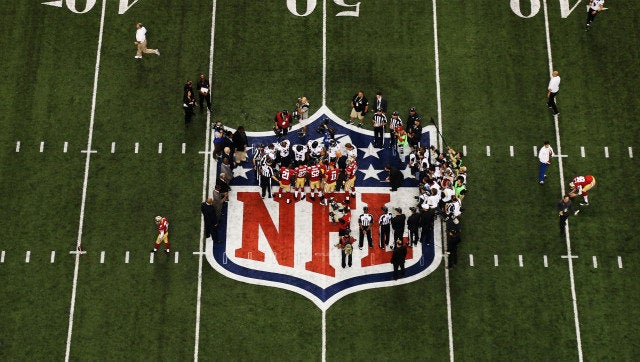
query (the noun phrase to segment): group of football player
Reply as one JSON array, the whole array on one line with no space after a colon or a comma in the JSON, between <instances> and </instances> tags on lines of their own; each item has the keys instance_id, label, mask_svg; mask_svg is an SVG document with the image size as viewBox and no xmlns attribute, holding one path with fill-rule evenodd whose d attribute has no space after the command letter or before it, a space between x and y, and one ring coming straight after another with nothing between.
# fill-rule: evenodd
<instances>
[{"instance_id":1,"label":"group of football player","mask_svg":"<svg viewBox=\"0 0 640 362\"><path fill-rule=\"evenodd\" d=\"M350 143L343 144L332 138L327 138L323 141L311 140L305 143L292 144L289 139L283 139L267 145L258 145L253 160L256 177L260 186L268 192L263 192L263 197L272 197L271 192L272 183L277 183L279 190L275 196L279 198L285 198L287 205L293 201L304 200L307 196L306 187L309 186L309 197L312 202L318 199L322 205L327 205L329 200L333 199L335 193L340 192L346 194L345 200L355 197L355 184L357 165L357 151L354 145Z\"/></svg>"}]
</instances>

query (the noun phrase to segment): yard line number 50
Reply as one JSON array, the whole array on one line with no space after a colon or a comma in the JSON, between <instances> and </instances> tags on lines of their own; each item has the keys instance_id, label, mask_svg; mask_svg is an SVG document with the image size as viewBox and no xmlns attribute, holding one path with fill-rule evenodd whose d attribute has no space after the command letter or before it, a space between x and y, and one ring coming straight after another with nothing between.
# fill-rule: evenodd
<instances>
[{"instance_id":1,"label":"yard line number 50","mask_svg":"<svg viewBox=\"0 0 640 362\"><path fill-rule=\"evenodd\" d=\"M313 12L317 5L317 0L306 0L306 8L304 13L298 12L297 5L298 0L286 0L287 7L292 14L296 16L302 17L310 15ZM348 10L342 11L337 13L336 16L349 16L358 17L359 15L360 2L352 5L347 4L344 0L333 0L336 5L343 7L349 8L353 8L353 10Z\"/></svg>"}]
</instances>

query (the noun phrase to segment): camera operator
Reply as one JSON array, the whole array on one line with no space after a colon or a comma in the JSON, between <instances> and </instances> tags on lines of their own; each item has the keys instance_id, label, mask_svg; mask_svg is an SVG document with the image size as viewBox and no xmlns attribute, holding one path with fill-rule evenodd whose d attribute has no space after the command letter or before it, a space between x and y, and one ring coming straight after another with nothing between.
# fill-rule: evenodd
<instances>
[{"instance_id":1,"label":"camera operator","mask_svg":"<svg viewBox=\"0 0 640 362\"><path fill-rule=\"evenodd\" d=\"M280 112L277 112L274 118L274 125L273 129L278 137L285 136L287 135L288 131L291 126L291 116L286 109Z\"/></svg>"}]
</instances>

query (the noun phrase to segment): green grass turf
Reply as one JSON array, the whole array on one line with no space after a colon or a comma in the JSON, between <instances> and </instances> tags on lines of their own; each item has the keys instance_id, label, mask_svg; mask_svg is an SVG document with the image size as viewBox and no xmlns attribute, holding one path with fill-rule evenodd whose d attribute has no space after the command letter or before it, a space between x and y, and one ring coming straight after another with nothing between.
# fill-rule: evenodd
<instances>
[{"instance_id":1,"label":"green grass turf","mask_svg":"<svg viewBox=\"0 0 640 362\"><path fill-rule=\"evenodd\" d=\"M83 240L89 253L81 259L71 359L189 360L193 357L198 257L190 253L198 249L202 188L205 115L197 115L192 126L185 130L181 105L182 83L209 71L210 1L137 2L125 15L118 15L115 1L107 4L93 143L98 153L91 157ZM573 312L565 240L558 237L555 205L561 193L558 160L554 159L544 188L535 183L538 164L531 148L547 139L556 147L553 120L545 105L548 68L542 11L530 20L516 17L507 4L493 3L480 7L458 1L438 3L443 132L453 147L468 146L470 174L459 266L451 272L454 345L456 360L571 360L577 357ZM87 140L99 19L99 5L83 16L37 3L7 2L0 4L0 61L5 75L0 82L0 192L6 262L0 265L0 304L13 307L0 316L0 357L8 360L61 358L65 348L74 257L66 253L76 245L78 223ZM585 359L631 359L638 354L635 329L639 316L635 310L638 248L635 244L637 157L629 159L627 146L638 152L637 99L637 3L618 4L598 17L591 33L583 32L584 11L577 9L569 18L561 20L557 2L548 2L554 65L563 78L559 100L565 184L577 173L593 173L599 182L591 197L592 205L570 221L576 286ZM296 96L309 96L312 113L322 100L322 3L307 18L290 15L284 2L217 1L213 87L214 119L250 130L269 130L274 112L293 106ZM404 114L414 105L425 118L437 115L431 3L405 0L399 2L363 1L359 18L333 16L343 8L327 2L327 105L341 117L348 117L350 96L363 88L371 101L376 89L388 96L390 109ZM199 355L201 359L320 359L322 349L321 312L309 300L292 292L233 281L214 271L204 262ZM327 312L327 360L444 359L449 357L444 279L441 269L413 284L355 293L337 302ZM159 254L154 264L147 262L155 231L152 219L157 213L170 216L173 249L181 252L179 265ZM146 23L150 45L163 53L134 61L134 23ZM49 264L50 250L57 250L56 264ZM31 263L24 263L24 251L32 250ZM106 250L105 264L99 264L99 251ZM468 254L474 254L476 267L468 266ZM587 158L580 158L580 146L587 146ZM124 265L124 252L131 251L131 262ZM493 267L493 254L500 256L500 267ZM592 268L592 255L598 256L599 269ZM38 153L39 141L46 141L44 154ZM524 256L524 268L517 267L518 254ZM549 268L543 268L542 255L549 256ZM617 268L617 256L623 256L624 269ZM133 143L140 142L140 154L133 154ZM508 146L515 146L516 157L509 157ZM69 153L62 153L63 142L69 141ZM15 141L21 141L21 153L15 153ZM116 142L116 154L110 154L110 142ZM181 155L181 143L187 143L187 154ZM610 158L603 158L604 147L609 146ZM157 154L158 142L163 142L163 154Z\"/></svg>"}]
</instances>

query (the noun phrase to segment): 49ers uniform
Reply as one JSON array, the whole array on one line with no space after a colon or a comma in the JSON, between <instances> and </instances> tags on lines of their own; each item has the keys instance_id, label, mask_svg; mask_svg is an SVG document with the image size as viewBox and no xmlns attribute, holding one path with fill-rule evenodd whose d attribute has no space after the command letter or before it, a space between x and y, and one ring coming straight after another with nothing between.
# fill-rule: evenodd
<instances>
[{"instance_id":1,"label":"49ers uniform","mask_svg":"<svg viewBox=\"0 0 640 362\"><path fill-rule=\"evenodd\" d=\"M344 186L345 193L349 191L350 197L355 197L355 185L357 166L357 161L353 160L348 163L345 169L346 179Z\"/></svg>"},{"instance_id":2,"label":"49ers uniform","mask_svg":"<svg viewBox=\"0 0 640 362\"><path fill-rule=\"evenodd\" d=\"M571 191L576 193L574 194L583 196L584 202L579 205L585 206L589 205L588 198L588 191L593 188L596 184L595 178L591 175L587 175L585 176L578 176L574 178L572 183L570 183L570 187L574 190Z\"/></svg>"},{"instance_id":3,"label":"49ers uniform","mask_svg":"<svg viewBox=\"0 0 640 362\"><path fill-rule=\"evenodd\" d=\"M156 239L154 247L152 251L155 253L158 249L161 242L165 242L166 252L169 253L170 251L170 245L168 235L168 230L169 224L167 218L160 216L156 216L155 221L157 225L158 235Z\"/></svg>"},{"instance_id":4,"label":"49ers uniform","mask_svg":"<svg viewBox=\"0 0 640 362\"><path fill-rule=\"evenodd\" d=\"M324 181L325 179L324 192L325 194L332 193L335 191L336 184L339 174L341 170L333 167L330 167L325 173Z\"/></svg>"},{"instance_id":5,"label":"49ers uniform","mask_svg":"<svg viewBox=\"0 0 640 362\"><path fill-rule=\"evenodd\" d=\"M294 170L296 179L295 184L294 196L297 201L298 197L299 190L301 195L301 200L305 199L306 195L304 188L305 188L306 179L307 171L307 167L301 164Z\"/></svg>"},{"instance_id":6,"label":"49ers uniform","mask_svg":"<svg viewBox=\"0 0 640 362\"><path fill-rule=\"evenodd\" d=\"M315 200L315 193L319 191L319 196L322 195L320 188L321 171L318 165L312 165L307 167L307 173L309 176L309 183L311 195L310 198L311 200Z\"/></svg>"},{"instance_id":7,"label":"49ers uniform","mask_svg":"<svg viewBox=\"0 0 640 362\"><path fill-rule=\"evenodd\" d=\"M281 198L283 192L287 192L287 198L286 203L291 203L290 194L291 182L294 174L293 170L292 170L284 166L280 168L280 189L279 198Z\"/></svg>"}]
</instances>

